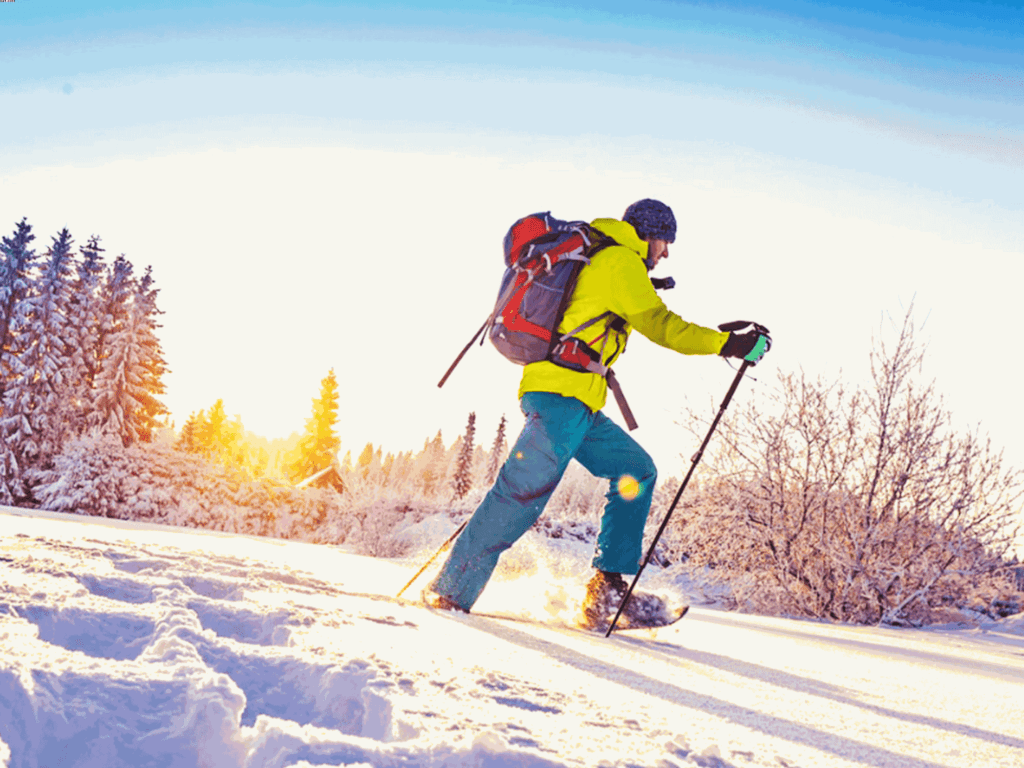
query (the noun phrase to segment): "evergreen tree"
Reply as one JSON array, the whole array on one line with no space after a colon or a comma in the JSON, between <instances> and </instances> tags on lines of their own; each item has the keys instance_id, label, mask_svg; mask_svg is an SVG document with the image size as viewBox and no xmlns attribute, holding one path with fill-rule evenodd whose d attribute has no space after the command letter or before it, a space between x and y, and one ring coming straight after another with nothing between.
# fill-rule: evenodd
<instances>
[{"instance_id":1,"label":"evergreen tree","mask_svg":"<svg viewBox=\"0 0 1024 768\"><path fill-rule=\"evenodd\" d=\"M195 434L194 441L197 453L209 459L222 459L226 452L225 448L229 445L229 439L226 433L226 427L228 420L224 405L223 399L218 399L210 409L209 414L204 410L200 411L195 424Z\"/></svg>"},{"instance_id":2,"label":"evergreen tree","mask_svg":"<svg viewBox=\"0 0 1024 768\"><path fill-rule=\"evenodd\" d=\"M506 424L506 419L503 413L499 426L490 454L486 478L486 482L488 486L494 483L508 450L505 436Z\"/></svg>"},{"instance_id":3,"label":"evergreen tree","mask_svg":"<svg viewBox=\"0 0 1024 768\"><path fill-rule=\"evenodd\" d=\"M313 400L312 417L307 421L304 435L300 440L297 457L287 468L288 477L295 483L329 467L337 454L341 442L334 430L338 420L339 394L337 382L333 368L321 383L320 397Z\"/></svg>"},{"instance_id":4,"label":"evergreen tree","mask_svg":"<svg viewBox=\"0 0 1024 768\"><path fill-rule=\"evenodd\" d=\"M401 487L407 483L410 479L415 461L414 460L413 453L410 449L409 451L401 452L395 456L389 465L385 461L387 468L388 482L392 488L396 489Z\"/></svg>"},{"instance_id":5,"label":"evergreen tree","mask_svg":"<svg viewBox=\"0 0 1024 768\"><path fill-rule=\"evenodd\" d=\"M35 287L32 277L37 255L30 245L35 238L27 221L23 218L10 238L5 237L0 240L0 504L12 504L24 495L21 463L16 446L21 442L20 435L31 428L22 422L21 414L10 413L8 403L11 389L20 378L19 358L23 350L32 313L32 300Z\"/></svg>"},{"instance_id":6,"label":"evergreen tree","mask_svg":"<svg viewBox=\"0 0 1024 768\"><path fill-rule=\"evenodd\" d=\"M374 453L374 449L372 443L367 443L360 455L357 461L357 465L361 474L365 478L369 472L370 466L373 461Z\"/></svg>"},{"instance_id":7,"label":"evergreen tree","mask_svg":"<svg viewBox=\"0 0 1024 768\"><path fill-rule=\"evenodd\" d=\"M465 434L460 447L451 484L455 499L463 499L472 487L472 465L474 446L475 424L475 412L471 412L469 415Z\"/></svg>"},{"instance_id":8,"label":"evergreen tree","mask_svg":"<svg viewBox=\"0 0 1024 768\"><path fill-rule=\"evenodd\" d=\"M162 326L155 320L162 311L157 308L156 301L158 290L153 287L152 267L148 267L142 279L138 282L133 299L131 317L136 349L136 367L132 395L138 406L133 412L132 427L134 439L151 443L156 429L162 425L161 417L168 415L167 407L156 397L166 391L162 378L167 369L160 343L156 336L156 329Z\"/></svg>"},{"instance_id":9,"label":"evergreen tree","mask_svg":"<svg viewBox=\"0 0 1024 768\"><path fill-rule=\"evenodd\" d=\"M425 497L429 498L434 496L443 488L446 471L446 451L440 429L434 439L425 441L424 449L417 462L419 469L419 478L421 491Z\"/></svg>"},{"instance_id":10,"label":"evergreen tree","mask_svg":"<svg viewBox=\"0 0 1024 768\"><path fill-rule=\"evenodd\" d=\"M73 434L83 434L87 428L93 404L92 382L95 376L96 351L99 337L101 320L100 294L105 270L99 236L93 235L79 250L80 258L75 260L75 272L66 313L68 323L66 340L69 351L69 362L64 376L69 408L68 419L68 431Z\"/></svg>"},{"instance_id":11,"label":"evergreen tree","mask_svg":"<svg viewBox=\"0 0 1024 768\"><path fill-rule=\"evenodd\" d=\"M33 287L31 276L38 255L29 245L36 238L24 217L10 238L5 237L0 240L0 398L4 393L7 384L13 377L14 358L19 354L18 336L23 327L28 311L27 303Z\"/></svg>"},{"instance_id":12,"label":"evergreen tree","mask_svg":"<svg viewBox=\"0 0 1024 768\"><path fill-rule=\"evenodd\" d=\"M182 427L175 444L175 448L182 451L190 453L199 453L197 446L198 442L199 417L202 413L198 415L194 411L188 417Z\"/></svg>"},{"instance_id":13,"label":"evergreen tree","mask_svg":"<svg viewBox=\"0 0 1024 768\"><path fill-rule=\"evenodd\" d=\"M89 427L100 427L102 431L109 433L119 432L124 415L125 368L127 352L125 343L119 344L119 353L113 360L114 340L118 338L127 324L127 314L132 278L132 264L121 254L105 273L98 297L98 323L93 345L86 353L86 377L85 386L91 401L87 407Z\"/></svg>"},{"instance_id":14,"label":"evergreen tree","mask_svg":"<svg viewBox=\"0 0 1024 768\"><path fill-rule=\"evenodd\" d=\"M3 397L3 422L5 426L5 450L12 452L17 470L10 478L9 488L17 501L25 501L28 495L23 480L26 472L59 452L67 435L67 398L64 375L70 364L66 339L68 335L66 312L70 287L72 237L66 228L54 240L47 254L49 262L24 303L25 311L19 315L26 322L18 340L19 355L11 358L12 376Z\"/></svg>"},{"instance_id":15,"label":"evergreen tree","mask_svg":"<svg viewBox=\"0 0 1024 768\"><path fill-rule=\"evenodd\" d=\"M234 470L240 470L253 478L264 476L267 472L270 462L270 454L266 448L250 444L240 417L228 418L222 399L218 399L207 414L205 410L190 415L183 426L175 444L178 450L199 455L208 460Z\"/></svg>"},{"instance_id":16,"label":"evergreen tree","mask_svg":"<svg viewBox=\"0 0 1024 768\"><path fill-rule=\"evenodd\" d=\"M132 293L133 267L123 254L116 258L113 264L105 270L97 295L97 325L86 362L86 382L89 390L94 390L106 359L111 355L111 339L125 326L127 307Z\"/></svg>"},{"instance_id":17,"label":"evergreen tree","mask_svg":"<svg viewBox=\"0 0 1024 768\"><path fill-rule=\"evenodd\" d=\"M131 279L132 265L121 255L116 259L104 292L104 315L100 330L99 366L93 384L95 392L95 418L102 431L120 437L124 445L151 440L158 416L167 413L166 408L155 397L165 391L161 379L165 366L159 342L155 336L157 308L150 270L139 283Z\"/></svg>"}]
</instances>

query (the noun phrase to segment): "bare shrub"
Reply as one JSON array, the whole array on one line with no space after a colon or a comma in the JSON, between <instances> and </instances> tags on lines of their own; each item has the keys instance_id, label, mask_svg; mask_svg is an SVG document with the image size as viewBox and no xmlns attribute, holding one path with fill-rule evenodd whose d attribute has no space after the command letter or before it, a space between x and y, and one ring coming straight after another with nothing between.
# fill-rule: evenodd
<instances>
[{"instance_id":1,"label":"bare shrub","mask_svg":"<svg viewBox=\"0 0 1024 768\"><path fill-rule=\"evenodd\" d=\"M932 384L918 384L923 353L908 312L893 344L878 342L872 355L873 387L852 389L801 374L782 374L766 405L753 403L722 420L698 504L676 517L668 540L695 563L725 568L736 583L737 596L753 609L866 623L919 624L948 619L952 608L999 612L999 605L1018 605L1006 558L1019 530L1021 487L1019 471L1003 468L1002 456L976 430L957 433Z\"/></svg>"},{"instance_id":2,"label":"bare shrub","mask_svg":"<svg viewBox=\"0 0 1024 768\"><path fill-rule=\"evenodd\" d=\"M406 509L385 499L374 499L365 504L354 507L348 512L354 524L344 542L360 554L375 557L391 558L405 556L411 549L411 543L397 535L399 527L406 521Z\"/></svg>"}]
</instances>

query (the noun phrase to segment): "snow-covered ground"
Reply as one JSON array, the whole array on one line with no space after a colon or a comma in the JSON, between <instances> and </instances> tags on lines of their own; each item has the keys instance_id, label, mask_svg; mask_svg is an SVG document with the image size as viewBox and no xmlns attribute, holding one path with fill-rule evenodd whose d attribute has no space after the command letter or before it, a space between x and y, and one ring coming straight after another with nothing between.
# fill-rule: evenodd
<instances>
[{"instance_id":1,"label":"snow-covered ground","mask_svg":"<svg viewBox=\"0 0 1024 768\"><path fill-rule=\"evenodd\" d=\"M589 572L582 545L529 536L512 551L472 616L452 615L389 600L449 529L438 519L420 525L421 551L402 562L361 558L339 548L0 508L0 765L15 768L70 766L469 766L539 768L550 766L889 766L1018 768L1024 764L1024 621L1020 616L979 628L913 630L858 627L740 615L696 604L686 619L671 628L603 637L565 628ZM649 588L665 587L671 575L652 570Z\"/></svg>"}]
</instances>

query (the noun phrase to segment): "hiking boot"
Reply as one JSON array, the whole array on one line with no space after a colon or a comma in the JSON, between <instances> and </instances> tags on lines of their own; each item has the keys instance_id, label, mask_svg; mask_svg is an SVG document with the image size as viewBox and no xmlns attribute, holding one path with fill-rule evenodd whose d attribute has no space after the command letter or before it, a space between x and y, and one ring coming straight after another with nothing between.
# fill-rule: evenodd
<instances>
[{"instance_id":1,"label":"hiking boot","mask_svg":"<svg viewBox=\"0 0 1024 768\"><path fill-rule=\"evenodd\" d=\"M425 604L431 608L468 614L470 612L458 604L448 597L437 593L429 589L425 589L422 594L422 598Z\"/></svg>"},{"instance_id":2,"label":"hiking boot","mask_svg":"<svg viewBox=\"0 0 1024 768\"><path fill-rule=\"evenodd\" d=\"M594 629L607 625L617 609L628 588L627 584L620 574L598 570L588 583L582 609L584 626Z\"/></svg>"}]
</instances>

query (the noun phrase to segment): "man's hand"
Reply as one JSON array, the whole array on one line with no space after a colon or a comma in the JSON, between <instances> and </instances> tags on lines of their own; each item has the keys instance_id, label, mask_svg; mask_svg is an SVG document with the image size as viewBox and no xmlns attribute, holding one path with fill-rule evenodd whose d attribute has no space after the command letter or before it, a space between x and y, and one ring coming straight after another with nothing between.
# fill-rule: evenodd
<instances>
[{"instance_id":1,"label":"man's hand","mask_svg":"<svg viewBox=\"0 0 1024 768\"><path fill-rule=\"evenodd\" d=\"M766 327L757 323L746 321L736 321L718 325L719 330L729 332L729 337L719 353L723 357L741 358L753 364L757 364L760 360L771 348L771 338Z\"/></svg>"}]
</instances>

